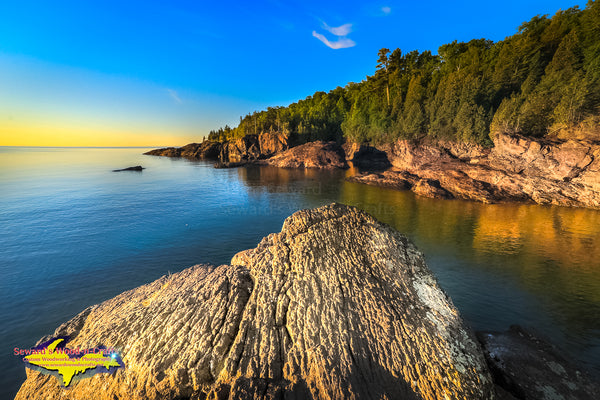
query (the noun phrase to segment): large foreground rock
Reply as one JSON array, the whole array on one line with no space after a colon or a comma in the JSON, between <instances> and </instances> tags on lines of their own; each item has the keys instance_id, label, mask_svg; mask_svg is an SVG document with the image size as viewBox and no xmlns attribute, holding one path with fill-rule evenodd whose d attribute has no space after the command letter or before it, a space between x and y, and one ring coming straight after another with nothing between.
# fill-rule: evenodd
<instances>
[{"instance_id":1,"label":"large foreground rock","mask_svg":"<svg viewBox=\"0 0 600 400\"><path fill-rule=\"evenodd\" d=\"M93 347L99 344L121 348L125 367L113 375L101 374L80 381L70 390L61 389L56 378L31 371L17 395L18 399L60 398L65 399L247 399L494 399L494 387L481 349L450 300L440 288L417 249L401 234L355 208L334 204L313 210L299 211L285 221L281 232L265 237L256 248L242 252L233 257L231 266L196 266L125 293L85 311L56 330L55 335L71 335L70 347Z\"/></svg>"}]
</instances>

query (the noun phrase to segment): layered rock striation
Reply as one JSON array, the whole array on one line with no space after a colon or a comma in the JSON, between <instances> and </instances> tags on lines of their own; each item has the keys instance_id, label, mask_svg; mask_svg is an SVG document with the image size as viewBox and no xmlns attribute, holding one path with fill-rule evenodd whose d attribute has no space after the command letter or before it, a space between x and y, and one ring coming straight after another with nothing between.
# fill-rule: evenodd
<instances>
[{"instance_id":1,"label":"layered rock striation","mask_svg":"<svg viewBox=\"0 0 600 400\"><path fill-rule=\"evenodd\" d=\"M366 171L348 178L350 181L399 189L411 189L421 196L450 199L454 198L480 201L485 203L506 202L527 202L568 206L600 208L600 142L580 140L534 139L516 135L497 134L494 139L494 147L489 149L473 144L444 141L420 140L399 140L394 143L375 147L363 144L347 143L342 146L334 142L315 141L290 148L287 136L276 132L265 132L258 135L249 135L223 143L209 142L187 145L181 148L169 148L150 151L145 154L198 159L218 159L217 167L236 167L250 163L289 168L347 168L349 163Z\"/></svg>"},{"instance_id":2,"label":"layered rock striation","mask_svg":"<svg viewBox=\"0 0 600 400\"><path fill-rule=\"evenodd\" d=\"M284 168L314 168L321 169L344 168L348 168L345 158L345 154L342 146L334 142L315 141L300 145L279 153L261 163Z\"/></svg>"},{"instance_id":3,"label":"layered rock striation","mask_svg":"<svg viewBox=\"0 0 600 400\"><path fill-rule=\"evenodd\" d=\"M223 142L209 141L205 141L201 143L192 143L180 148L172 147L152 150L143 154L150 155L172 157L180 157L198 160L218 160L221 166L231 166L242 165L246 163L270 157L274 154L285 150L289 148L288 139L287 135L279 132L265 132L255 135L247 135L243 137Z\"/></svg>"},{"instance_id":4,"label":"layered rock striation","mask_svg":"<svg viewBox=\"0 0 600 400\"><path fill-rule=\"evenodd\" d=\"M518 201L569 206L600 208L600 143L589 141L537 140L520 136L499 134L494 137L494 148L488 149L473 145L444 142L410 141L400 140L391 145L383 146L379 149L386 153L393 168L375 173L368 172L349 178L355 182L399 188L408 187L425 196L476 200L488 203ZM433 187L442 190L429 190Z\"/></svg>"},{"instance_id":5,"label":"layered rock striation","mask_svg":"<svg viewBox=\"0 0 600 400\"><path fill-rule=\"evenodd\" d=\"M171 147L159 149L154 149L143 154L147 155L174 157L181 157L191 159L218 159L221 149L221 143L214 141L205 141L201 143L191 143L179 148Z\"/></svg>"},{"instance_id":6,"label":"layered rock striation","mask_svg":"<svg viewBox=\"0 0 600 400\"><path fill-rule=\"evenodd\" d=\"M89 308L57 329L53 335L71 335L70 347L93 347L100 344L119 348L126 367L113 375L101 374L80 381L70 390L61 389L56 378L31 370L16 399L247 399L493 399L495 390L482 350L446 294L442 291L418 250L403 235L355 208L333 204L318 209L299 211L286 219L281 232L267 236L256 248L238 253L230 264L217 267L199 265L122 294L101 304Z\"/></svg>"}]
</instances>

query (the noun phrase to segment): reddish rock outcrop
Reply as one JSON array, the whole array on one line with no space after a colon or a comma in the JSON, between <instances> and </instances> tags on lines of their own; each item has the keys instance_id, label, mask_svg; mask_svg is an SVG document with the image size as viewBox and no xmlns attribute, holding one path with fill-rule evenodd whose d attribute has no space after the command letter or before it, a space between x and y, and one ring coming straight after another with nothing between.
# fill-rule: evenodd
<instances>
[{"instance_id":1,"label":"reddish rock outcrop","mask_svg":"<svg viewBox=\"0 0 600 400\"><path fill-rule=\"evenodd\" d=\"M288 137L286 134L279 132L264 132L259 135L259 145L262 157L267 158L275 154L283 151L289 149Z\"/></svg>"},{"instance_id":2,"label":"reddish rock outcrop","mask_svg":"<svg viewBox=\"0 0 600 400\"><path fill-rule=\"evenodd\" d=\"M219 156L219 161L224 162L231 162L236 163L246 161L251 161L258 160L261 155L260 147L258 137L257 135L247 135L243 137L222 143L221 150Z\"/></svg>"},{"instance_id":3,"label":"reddish rock outcrop","mask_svg":"<svg viewBox=\"0 0 600 400\"><path fill-rule=\"evenodd\" d=\"M368 184L376 186L380 186L400 190L409 190L421 179L417 176L404 171L394 171L390 170L379 173L367 173L351 176L346 179L347 181L352 182Z\"/></svg>"},{"instance_id":4,"label":"reddish rock outcrop","mask_svg":"<svg viewBox=\"0 0 600 400\"><path fill-rule=\"evenodd\" d=\"M243 165L246 163L266 158L289 148L288 139L287 135L280 132L264 132L258 135L247 135L241 138L235 139L221 143L213 141L205 141L201 143L191 143L180 148L172 147L152 150L143 154L170 157L184 157L190 159L219 159L219 167L230 167Z\"/></svg>"},{"instance_id":5,"label":"reddish rock outcrop","mask_svg":"<svg viewBox=\"0 0 600 400\"><path fill-rule=\"evenodd\" d=\"M429 141L419 142L400 140L392 145L382 147L393 166L392 171L403 171L423 179L439 181L441 187L456 198L475 200L489 203L496 202L525 201L554 205L600 208L600 143L580 141L542 141L517 136L497 135L494 140L495 147L490 150L473 145L444 142L434 143ZM370 174L354 176L352 181L378 185L377 180ZM387 174L382 185L390 187L393 174ZM436 196L433 192L421 190L420 194ZM397 179L406 180L401 175ZM413 181L411 187L416 187Z\"/></svg>"},{"instance_id":6,"label":"reddish rock outcrop","mask_svg":"<svg viewBox=\"0 0 600 400\"><path fill-rule=\"evenodd\" d=\"M172 147L152 150L143 154L150 155L172 157L182 157L190 159L217 159L219 156L221 145L219 142L211 141L205 141L201 143L191 143L180 148Z\"/></svg>"},{"instance_id":7,"label":"reddish rock outcrop","mask_svg":"<svg viewBox=\"0 0 600 400\"><path fill-rule=\"evenodd\" d=\"M412 189L416 194L427 197L434 198L445 199L449 199L453 198L453 195L441 186L439 181L431 179L420 179L413 187Z\"/></svg>"},{"instance_id":8,"label":"reddish rock outcrop","mask_svg":"<svg viewBox=\"0 0 600 400\"><path fill-rule=\"evenodd\" d=\"M287 218L280 233L268 235L255 249L244 251L234 256L230 266L195 266L120 295L99 305L91 307L55 331L54 335L70 335L69 346L93 347L102 344L120 349L125 367L112 375L100 374L78 381L69 391L60 387L55 377L28 370L28 376L16 399L242 399L394 399L435 400L440 399L493 400L495 389L482 351L473 335L426 265L422 255L403 235L355 208L333 204L313 210L300 211Z\"/></svg>"},{"instance_id":9,"label":"reddish rock outcrop","mask_svg":"<svg viewBox=\"0 0 600 400\"><path fill-rule=\"evenodd\" d=\"M265 164L286 168L347 168L348 166L345 161L345 153L341 146L334 142L330 142L316 141L297 146L277 154L262 162Z\"/></svg>"}]
</instances>

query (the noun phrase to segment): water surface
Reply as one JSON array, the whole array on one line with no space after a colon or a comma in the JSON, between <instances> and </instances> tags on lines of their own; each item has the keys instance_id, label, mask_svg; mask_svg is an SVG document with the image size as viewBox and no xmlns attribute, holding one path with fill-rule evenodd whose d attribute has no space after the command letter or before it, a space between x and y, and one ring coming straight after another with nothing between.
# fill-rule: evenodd
<instances>
[{"instance_id":1,"label":"water surface","mask_svg":"<svg viewBox=\"0 0 600 400\"><path fill-rule=\"evenodd\" d=\"M284 219L298 209L314 207L336 201L362 208L406 234L425 254L426 260L467 321L476 329L505 330L514 322L532 328L553 341L597 373L600 369L600 211L516 204L488 205L465 201L428 199L402 192L345 182L344 176L354 171L319 171L253 167L233 169L214 169L210 163L141 155L145 148L0 148L0 361L6 368L0 376L0 399L13 396L25 377L24 367L12 353L14 347L26 348L89 305L95 304L166 274L198 263L227 264L235 252L256 246L263 236L280 230ZM147 167L143 172L111 172L115 169L138 165Z\"/></svg>"}]
</instances>

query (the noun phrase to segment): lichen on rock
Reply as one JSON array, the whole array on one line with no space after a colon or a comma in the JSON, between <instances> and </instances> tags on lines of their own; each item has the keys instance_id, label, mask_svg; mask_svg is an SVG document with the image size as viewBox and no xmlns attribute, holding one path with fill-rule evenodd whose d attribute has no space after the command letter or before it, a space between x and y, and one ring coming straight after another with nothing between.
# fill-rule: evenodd
<instances>
[{"instance_id":1,"label":"lichen on rock","mask_svg":"<svg viewBox=\"0 0 600 400\"><path fill-rule=\"evenodd\" d=\"M127 399L206 399L246 398L349 399L493 399L495 391L483 354L475 338L426 265L422 255L406 237L358 209L337 203L316 209L299 211L286 219L281 232L265 237L256 248L235 254L230 266L196 266L124 293L86 311L55 331L73 336L71 345L91 346L100 343L120 348L126 367L111 376L100 374L80 381L70 391L64 391L53 378L31 371L16 398Z\"/></svg>"}]
</instances>

